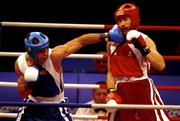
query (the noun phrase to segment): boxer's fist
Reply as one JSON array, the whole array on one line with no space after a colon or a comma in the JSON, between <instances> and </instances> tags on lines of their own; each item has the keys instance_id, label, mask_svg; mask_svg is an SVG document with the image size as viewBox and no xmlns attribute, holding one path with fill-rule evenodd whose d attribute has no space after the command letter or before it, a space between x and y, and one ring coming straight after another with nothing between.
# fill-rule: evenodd
<instances>
[{"instance_id":1,"label":"boxer's fist","mask_svg":"<svg viewBox=\"0 0 180 121\"><path fill-rule=\"evenodd\" d=\"M117 43L121 43L125 40L124 36L120 30L117 25L114 25L112 29L109 31L109 35L110 41L117 42Z\"/></svg>"},{"instance_id":2,"label":"boxer's fist","mask_svg":"<svg viewBox=\"0 0 180 121\"><path fill-rule=\"evenodd\" d=\"M112 91L114 92L110 92L107 96L106 99L107 103L108 101L113 99L114 101L115 99L116 103L121 104L122 103L122 99L121 98L117 93L116 91Z\"/></svg>"},{"instance_id":3,"label":"boxer's fist","mask_svg":"<svg viewBox=\"0 0 180 121\"><path fill-rule=\"evenodd\" d=\"M107 38L111 41L118 43L122 43L125 39L123 34L119 29L117 25L114 25L112 29L110 30L108 31L110 32L103 33L101 34L101 38L105 39L106 38Z\"/></svg>"},{"instance_id":4,"label":"boxer's fist","mask_svg":"<svg viewBox=\"0 0 180 121\"><path fill-rule=\"evenodd\" d=\"M117 105L117 103L114 99L110 99L106 104L111 105ZM106 110L110 113L113 113L118 109L114 108L109 108Z\"/></svg>"},{"instance_id":5,"label":"boxer's fist","mask_svg":"<svg viewBox=\"0 0 180 121\"><path fill-rule=\"evenodd\" d=\"M136 30L131 30L127 33L126 38L127 40L132 42L135 47L136 48L140 51L143 56L145 56L150 53L150 49L148 48L144 39L141 34L141 33Z\"/></svg>"},{"instance_id":6,"label":"boxer's fist","mask_svg":"<svg viewBox=\"0 0 180 121\"><path fill-rule=\"evenodd\" d=\"M121 104L122 103L122 99L121 98L117 93L116 91L113 91L109 93L106 98L107 103L105 104L114 105ZM108 110L107 108L108 112L112 113L116 111L118 109L113 108L109 108Z\"/></svg>"},{"instance_id":7,"label":"boxer's fist","mask_svg":"<svg viewBox=\"0 0 180 121\"><path fill-rule=\"evenodd\" d=\"M131 30L127 33L126 38L129 42L130 41L134 38L137 39L139 38L141 34L139 34L141 33L136 30Z\"/></svg>"},{"instance_id":8,"label":"boxer's fist","mask_svg":"<svg viewBox=\"0 0 180 121\"><path fill-rule=\"evenodd\" d=\"M33 82L37 81L39 74L39 70L35 67L29 67L25 70L24 77L25 81L28 82Z\"/></svg>"}]
</instances>

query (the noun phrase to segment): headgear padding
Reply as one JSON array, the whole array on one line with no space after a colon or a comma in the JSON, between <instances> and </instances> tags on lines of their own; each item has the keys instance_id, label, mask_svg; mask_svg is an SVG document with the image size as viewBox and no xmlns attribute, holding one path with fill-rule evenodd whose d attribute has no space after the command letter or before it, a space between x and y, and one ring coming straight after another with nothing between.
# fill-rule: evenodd
<instances>
[{"instance_id":1,"label":"headgear padding","mask_svg":"<svg viewBox=\"0 0 180 121\"><path fill-rule=\"evenodd\" d=\"M32 32L30 33L29 33L27 37L26 36L24 43L25 41L25 47L27 52L30 57L32 57L32 59L36 61L37 60L36 53L36 52L45 49L43 48L48 48L49 46L49 41L48 37L44 34L40 32Z\"/></svg>"},{"instance_id":2,"label":"headgear padding","mask_svg":"<svg viewBox=\"0 0 180 121\"><path fill-rule=\"evenodd\" d=\"M139 8L133 4L129 3L126 3L122 5L115 11L114 16L115 19L117 23L118 21L121 17L127 16L130 17L131 21L132 21L131 26L136 28L136 25L137 27L140 23Z\"/></svg>"}]
</instances>

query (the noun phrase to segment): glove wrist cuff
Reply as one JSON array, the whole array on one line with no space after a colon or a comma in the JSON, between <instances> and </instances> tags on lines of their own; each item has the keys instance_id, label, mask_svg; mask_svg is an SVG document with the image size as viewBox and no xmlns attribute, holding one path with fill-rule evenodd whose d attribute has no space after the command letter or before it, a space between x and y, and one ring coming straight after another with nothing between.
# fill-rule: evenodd
<instances>
[{"instance_id":1,"label":"glove wrist cuff","mask_svg":"<svg viewBox=\"0 0 180 121\"><path fill-rule=\"evenodd\" d=\"M108 90L109 94L111 92L113 92L117 91L113 88L109 88Z\"/></svg>"},{"instance_id":2,"label":"glove wrist cuff","mask_svg":"<svg viewBox=\"0 0 180 121\"><path fill-rule=\"evenodd\" d=\"M100 36L102 39L108 38L109 37L107 32L105 33L101 33Z\"/></svg>"},{"instance_id":3,"label":"glove wrist cuff","mask_svg":"<svg viewBox=\"0 0 180 121\"><path fill-rule=\"evenodd\" d=\"M141 52L143 56L144 56L148 55L151 51L147 46L143 48Z\"/></svg>"},{"instance_id":4,"label":"glove wrist cuff","mask_svg":"<svg viewBox=\"0 0 180 121\"><path fill-rule=\"evenodd\" d=\"M108 41L109 35L107 32L106 33L102 33L100 34L100 38L106 40L104 41Z\"/></svg>"}]
</instances>

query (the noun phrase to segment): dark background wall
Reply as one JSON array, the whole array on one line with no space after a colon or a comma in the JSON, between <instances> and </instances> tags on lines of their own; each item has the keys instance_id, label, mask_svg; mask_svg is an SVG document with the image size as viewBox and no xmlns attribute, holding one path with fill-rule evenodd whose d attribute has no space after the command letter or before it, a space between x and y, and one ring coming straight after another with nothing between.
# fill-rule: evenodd
<instances>
[{"instance_id":1,"label":"dark background wall","mask_svg":"<svg viewBox=\"0 0 180 121\"><path fill-rule=\"evenodd\" d=\"M115 24L113 16L114 11L116 10L118 6L126 2L133 2L140 7L141 19L141 25L166 25L171 26L175 25L180 26L180 17L178 0L165 1L163 0L88 0L68 0L58 1L56 0L52 1L46 0L48 1L34 0L21 2L17 1L8 1L3 0L1 4L1 14L0 20L3 21L29 22L40 22L63 23L71 23L94 24ZM49 36L50 40L50 47L53 47L59 44L63 44L68 41L76 37L86 33L99 32L104 32L107 30L79 29L61 29L39 28L28 28L10 27L6 27L2 26L0 29L1 31L0 38L0 51L20 52L24 51L24 45L23 41L27 34L31 31L41 31ZM179 42L179 31L142 31L149 35L155 42L160 53L164 55L179 55L173 50ZM0 57L0 70L5 71L13 71L14 62L16 58L11 57ZM105 43L102 42L84 47L76 53L94 53L105 50Z\"/></svg>"}]
</instances>

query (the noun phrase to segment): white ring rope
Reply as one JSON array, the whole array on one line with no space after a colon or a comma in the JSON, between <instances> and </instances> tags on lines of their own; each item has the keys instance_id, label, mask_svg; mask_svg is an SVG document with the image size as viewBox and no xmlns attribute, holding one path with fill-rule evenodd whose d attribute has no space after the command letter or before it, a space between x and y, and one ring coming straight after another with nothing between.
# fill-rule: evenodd
<instances>
[{"instance_id":1,"label":"white ring rope","mask_svg":"<svg viewBox=\"0 0 180 121\"><path fill-rule=\"evenodd\" d=\"M0 52L0 56L9 57L17 57L22 54L24 53L22 52Z\"/></svg>"},{"instance_id":2,"label":"white ring rope","mask_svg":"<svg viewBox=\"0 0 180 121\"><path fill-rule=\"evenodd\" d=\"M101 59L105 56L102 54L71 54L65 58L74 58L89 59ZM0 56L11 57L17 57L25 52L0 52Z\"/></svg>"},{"instance_id":3,"label":"white ring rope","mask_svg":"<svg viewBox=\"0 0 180 121\"><path fill-rule=\"evenodd\" d=\"M111 108L116 109L180 109L180 106L178 105L152 105L138 104L140 105L132 104L91 104L92 106L92 108L109 108L113 109Z\"/></svg>"},{"instance_id":4,"label":"white ring rope","mask_svg":"<svg viewBox=\"0 0 180 121\"><path fill-rule=\"evenodd\" d=\"M86 89L99 89L100 87L100 85L94 84L66 84L68 83L64 84L64 87L67 88L73 88Z\"/></svg>"},{"instance_id":5,"label":"white ring rope","mask_svg":"<svg viewBox=\"0 0 180 121\"><path fill-rule=\"evenodd\" d=\"M104 120L102 119L107 120L108 118L108 116L106 115L102 116L94 115L76 115L70 114L73 119L92 119L90 120L95 119L93 120L97 119L95 120L99 119ZM0 118L16 118L18 114L16 113L0 113ZM180 118L176 117L178 118L172 117L169 118L173 121L180 121Z\"/></svg>"},{"instance_id":6,"label":"white ring rope","mask_svg":"<svg viewBox=\"0 0 180 121\"><path fill-rule=\"evenodd\" d=\"M86 89L96 89L100 88L100 85L94 84L66 84L68 83L64 84L64 87L67 88L73 88ZM4 87L2 86L7 87L5 86L12 87L17 87L18 83L17 85L17 82L2 82L1 80L0 84L0 88L1 86Z\"/></svg>"},{"instance_id":7,"label":"white ring rope","mask_svg":"<svg viewBox=\"0 0 180 121\"><path fill-rule=\"evenodd\" d=\"M98 119L98 115L72 115L71 113L72 118L77 119Z\"/></svg>"},{"instance_id":8,"label":"white ring rope","mask_svg":"<svg viewBox=\"0 0 180 121\"><path fill-rule=\"evenodd\" d=\"M42 102L38 103L24 102L0 102L0 105L3 106L48 106L59 107L63 107L80 108L97 108L114 109L167 109L180 110L180 105L157 105L141 104L92 104L76 103L52 103Z\"/></svg>"},{"instance_id":9,"label":"white ring rope","mask_svg":"<svg viewBox=\"0 0 180 121\"><path fill-rule=\"evenodd\" d=\"M18 83L17 85L17 82L0 82L0 86L4 87L8 86L9 87L17 87Z\"/></svg>"},{"instance_id":10,"label":"white ring rope","mask_svg":"<svg viewBox=\"0 0 180 121\"><path fill-rule=\"evenodd\" d=\"M72 115L71 113L71 117L75 119L98 119L98 115ZM18 114L16 113L0 113L0 117L3 118L16 118Z\"/></svg>"},{"instance_id":11,"label":"white ring rope","mask_svg":"<svg viewBox=\"0 0 180 121\"><path fill-rule=\"evenodd\" d=\"M0 117L5 118L16 118L17 117L17 113L0 113Z\"/></svg>"},{"instance_id":12,"label":"white ring rope","mask_svg":"<svg viewBox=\"0 0 180 121\"><path fill-rule=\"evenodd\" d=\"M12 27L36 27L51 28L67 28L82 29L104 29L105 27L105 25L91 24L71 24L67 23L69 24L63 23L43 23L27 22L1 22L2 27L3 26Z\"/></svg>"},{"instance_id":13,"label":"white ring rope","mask_svg":"<svg viewBox=\"0 0 180 121\"><path fill-rule=\"evenodd\" d=\"M107 120L108 118L108 116L106 115L101 116L97 115L79 115L75 114L77 115L71 114L70 114L73 119L92 119L90 120L95 119L93 120L97 119L95 120L99 119L104 120L102 119ZM16 113L0 113L0 118L16 118L18 114ZM176 117L178 118L172 117L169 118L173 121L180 121L180 118Z\"/></svg>"}]
</instances>

